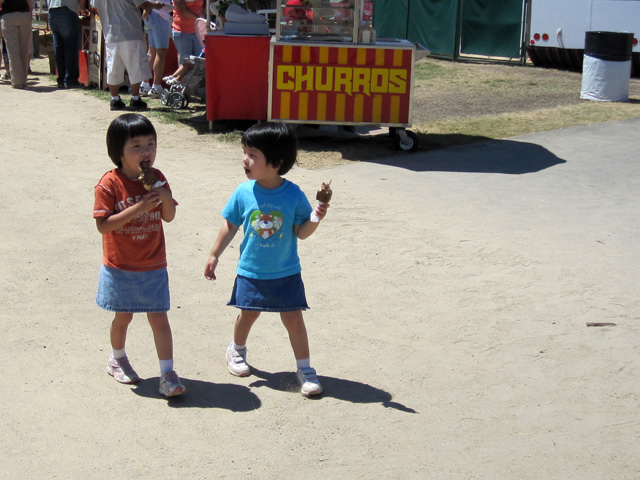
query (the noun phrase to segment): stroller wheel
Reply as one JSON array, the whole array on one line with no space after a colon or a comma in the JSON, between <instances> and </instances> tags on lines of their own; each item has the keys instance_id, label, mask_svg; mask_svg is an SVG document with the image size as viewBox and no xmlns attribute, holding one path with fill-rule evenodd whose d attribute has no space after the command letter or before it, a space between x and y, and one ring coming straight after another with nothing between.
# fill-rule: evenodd
<instances>
[{"instance_id":1,"label":"stroller wheel","mask_svg":"<svg viewBox=\"0 0 640 480\"><path fill-rule=\"evenodd\" d=\"M168 104L168 97L170 92L166 89L164 89L162 90L161 99L161 103L165 106L169 105Z\"/></svg>"},{"instance_id":2,"label":"stroller wheel","mask_svg":"<svg viewBox=\"0 0 640 480\"><path fill-rule=\"evenodd\" d=\"M167 105L174 109L179 109L184 107L184 104L185 100L183 95L179 92L171 92L168 96L167 101Z\"/></svg>"}]
</instances>

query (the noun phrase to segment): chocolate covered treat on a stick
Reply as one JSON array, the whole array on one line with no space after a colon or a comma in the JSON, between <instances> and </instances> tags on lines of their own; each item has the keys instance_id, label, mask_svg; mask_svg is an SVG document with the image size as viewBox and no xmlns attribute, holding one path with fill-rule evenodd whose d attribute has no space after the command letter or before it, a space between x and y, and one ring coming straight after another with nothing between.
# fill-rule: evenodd
<instances>
[{"instance_id":1,"label":"chocolate covered treat on a stick","mask_svg":"<svg viewBox=\"0 0 640 480\"><path fill-rule=\"evenodd\" d=\"M155 187L163 186L166 182L159 181L152 168L141 163L138 167L140 174L138 178L143 184L144 188L149 191Z\"/></svg>"},{"instance_id":2,"label":"chocolate covered treat on a stick","mask_svg":"<svg viewBox=\"0 0 640 480\"><path fill-rule=\"evenodd\" d=\"M316 196L316 200L318 200L318 204L328 204L332 197L332 191L330 187L331 181L328 184L323 182L321 188L317 192ZM311 213L310 220L311 222L318 223L320 218L314 212Z\"/></svg>"},{"instance_id":3,"label":"chocolate covered treat on a stick","mask_svg":"<svg viewBox=\"0 0 640 480\"><path fill-rule=\"evenodd\" d=\"M321 203L325 203L325 204L330 202L332 195L332 191L330 187L331 183L331 180L328 184L324 183L322 183L321 189L317 191L316 199Z\"/></svg>"}]
</instances>

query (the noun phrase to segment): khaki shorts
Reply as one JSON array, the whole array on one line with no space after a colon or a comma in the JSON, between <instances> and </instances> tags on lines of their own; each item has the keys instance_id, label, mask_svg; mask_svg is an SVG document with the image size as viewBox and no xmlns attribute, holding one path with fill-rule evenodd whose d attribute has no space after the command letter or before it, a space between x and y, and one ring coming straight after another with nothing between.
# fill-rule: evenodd
<instances>
[{"instance_id":1,"label":"khaki shorts","mask_svg":"<svg viewBox=\"0 0 640 480\"><path fill-rule=\"evenodd\" d=\"M134 85L152 77L147 52L146 42L142 40L133 40L106 44L107 84L112 85L119 85L124 82L125 70L128 74L130 84Z\"/></svg>"}]
</instances>

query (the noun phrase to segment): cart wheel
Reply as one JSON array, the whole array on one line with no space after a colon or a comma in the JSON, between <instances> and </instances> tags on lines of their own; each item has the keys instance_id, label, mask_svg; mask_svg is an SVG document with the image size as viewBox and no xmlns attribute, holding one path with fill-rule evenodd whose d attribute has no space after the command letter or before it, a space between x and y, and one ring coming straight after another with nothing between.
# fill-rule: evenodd
<instances>
[{"instance_id":1,"label":"cart wheel","mask_svg":"<svg viewBox=\"0 0 640 480\"><path fill-rule=\"evenodd\" d=\"M403 151L412 152L418 150L419 146L419 142L417 136L414 132L405 130L398 130L397 134L395 138L395 144L396 148Z\"/></svg>"},{"instance_id":2,"label":"cart wheel","mask_svg":"<svg viewBox=\"0 0 640 480\"><path fill-rule=\"evenodd\" d=\"M174 109L178 109L183 108L184 99L183 95L179 92L171 92L168 96L167 101L167 105Z\"/></svg>"}]
</instances>

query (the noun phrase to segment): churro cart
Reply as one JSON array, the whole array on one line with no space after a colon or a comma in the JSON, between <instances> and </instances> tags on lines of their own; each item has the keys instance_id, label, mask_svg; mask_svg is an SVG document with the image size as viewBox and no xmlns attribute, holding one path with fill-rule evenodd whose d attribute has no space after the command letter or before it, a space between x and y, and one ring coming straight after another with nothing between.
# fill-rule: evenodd
<instances>
[{"instance_id":1,"label":"churro cart","mask_svg":"<svg viewBox=\"0 0 640 480\"><path fill-rule=\"evenodd\" d=\"M417 135L407 129L411 124L416 46L407 40L377 39L373 27L373 0L278 0L276 16L276 36L271 38L269 60L268 119L302 124L347 126L376 125L388 127L397 147L407 152L418 149Z\"/></svg>"}]
</instances>

